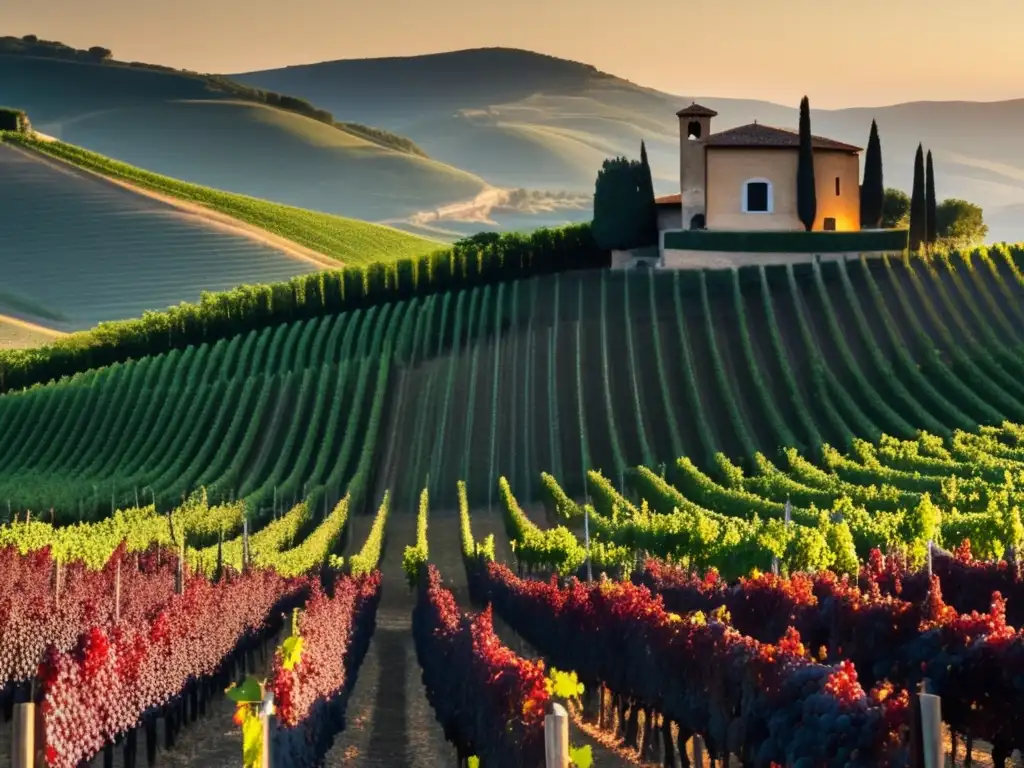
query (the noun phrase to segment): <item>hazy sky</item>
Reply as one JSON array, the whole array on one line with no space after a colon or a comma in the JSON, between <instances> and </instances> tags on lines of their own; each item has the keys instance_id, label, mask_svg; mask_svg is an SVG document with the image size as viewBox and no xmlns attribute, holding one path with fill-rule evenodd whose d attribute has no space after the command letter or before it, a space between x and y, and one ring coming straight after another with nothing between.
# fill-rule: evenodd
<instances>
[{"instance_id":1,"label":"hazy sky","mask_svg":"<svg viewBox=\"0 0 1024 768\"><path fill-rule=\"evenodd\" d=\"M234 72L334 59L402 55L497 45L524 48L578 60L638 83L674 93L761 98L794 105L805 92L815 107L866 106L912 100L1024 98L1024 74L1018 46L1024 27L1023 0L860 0L842 4L819 0L377 0L73 0L0 0L0 34L34 34L80 47L104 45L118 57L210 72Z\"/></svg>"}]
</instances>

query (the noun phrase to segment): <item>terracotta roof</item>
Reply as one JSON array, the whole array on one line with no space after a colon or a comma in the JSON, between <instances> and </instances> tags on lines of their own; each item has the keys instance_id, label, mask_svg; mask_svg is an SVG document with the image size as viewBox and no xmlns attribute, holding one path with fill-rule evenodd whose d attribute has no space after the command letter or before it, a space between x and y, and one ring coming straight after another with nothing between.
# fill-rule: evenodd
<instances>
[{"instance_id":1,"label":"terracotta roof","mask_svg":"<svg viewBox=\"0 0 1024 768\"><path fill-rule=\"evenodd\" d=\"M656 205L681 205L681 193L677 193L654 198Z\"/></svg>"},{"instance_id":2,"label":"terracotta roof","mask_svg":"<svg viewBox=\"0 0 1024 768\"><path fill-rule=\"evenodd\" d=\"M677 112L677 116L684 117L692 116L695 117L714 117L718 115L718 113L710 109L693 102L690 106L683 109Z\"/></svg>"},{"instance_id":3,"label":"terracotta roof","mask_svg":"<svg viewBox=\"0 0 1024 768\"><path fill-rule=\"evenodd\" d=\"M753 123L712 134L703 142L710 147L754 147L777 148L799 148L799 135L797 131ZM812 145L814 149L835 150L850 152L859 152L863 148L822 137L812 136Z\"/></svg>"}]
</instances>

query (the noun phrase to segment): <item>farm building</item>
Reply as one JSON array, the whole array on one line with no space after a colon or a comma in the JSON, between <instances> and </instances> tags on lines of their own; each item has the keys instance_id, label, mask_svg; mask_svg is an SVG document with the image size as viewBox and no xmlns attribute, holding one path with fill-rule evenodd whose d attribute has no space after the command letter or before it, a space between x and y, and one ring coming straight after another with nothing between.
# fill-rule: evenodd
<instances>
[{"instance_id":1,"label":"farm building","mask_svg":"<svg viewBox=\"0 0 1024 768\"><path fill-rule=\"evenodd\" d=\"M907 246L905 231L861 230L860 218L859 147L817 135L812 138L817 212L811 232L806 231L797 214L797 176L799 137L797 130L769 126L755 122L715 133L710 128L716 112L695 102L676 113L679 119L680 192L657 198L659 247L641 252L615 254L615 266L653 266L675 268L806 261L817 255L827 259L852 254L900 251Z\"/></svg>"}]
</instances>

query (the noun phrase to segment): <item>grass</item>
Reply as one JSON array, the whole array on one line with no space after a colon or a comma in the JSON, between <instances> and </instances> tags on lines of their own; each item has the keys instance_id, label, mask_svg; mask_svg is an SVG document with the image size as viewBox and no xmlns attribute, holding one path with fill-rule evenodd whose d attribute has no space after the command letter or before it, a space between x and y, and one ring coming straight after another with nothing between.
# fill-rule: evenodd
<instances>
[{"instance_id":1,"label":"grass","mask_svg":"<svg viewBox=\"0 0 1024 768\"><path fill-rule=\"evenodd\" d=\"M22 349L41 346L53 341L52 336L27 329L0 317L0 349Z\"/></svg>"},{"instance_id":2,"label":"grass","mask_svg":"<svg viewBox=\"0 0 1024 768\"><path fill-rule=\"evenodd\" d=\"M362 264L422 255L440 247L440 243L405 233L395 229L328 214L315 212L201 186L147 171L62 142L47 142L10 136L10 140L85 169L147 189L200 205L261 228L347 264Z\"/></svg>"}]
</instances>

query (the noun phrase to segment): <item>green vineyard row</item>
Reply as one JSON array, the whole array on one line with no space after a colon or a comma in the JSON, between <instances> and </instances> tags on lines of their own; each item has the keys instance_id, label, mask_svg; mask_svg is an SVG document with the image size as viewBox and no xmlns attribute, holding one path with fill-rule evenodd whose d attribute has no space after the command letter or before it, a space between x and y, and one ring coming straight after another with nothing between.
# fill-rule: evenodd
<instances>
[{"instance_id":1,"label":"green vineyard row","mask_svg":"<svg viewBox=\"0 0 1024 768\"><path fill-rule=\"evenodd\" d=\"M763 493L784 468L796 507L822 506L818 476L842 461L869 462L866 445L883 452L904 441L942 442L951 462L965 463L994 483L1012 457L978 448L979 426L1024 422L1024 282L1016 251L997 248L925 259L866 259L783 267L683 272L571 272L478 286L300 320L77 374L58 383L0 396L0 519L24 513L62 523L101 519L116 509L152 504L160 511L178 506L200 487L214 506L240 500L257 521L276 517L305 500L319 517L336 506L357 476L361 487L351 503L359 511L390 488L392 504L411 509L425 486L435 506L456 506L456 482L464 478L472 504L500 504L498 478L525 504L542 498L541 471L551 472L573 498L593 493L589 479L596 470L625 490L643 466L657 476L679 470L675 459L726 488L740 470L751 492ZM942 492L932 481L897 478L874 491L862 484L847 494L856 505L889 503L888 510L916 508L913 494ZM891 498L891 487L911 496Z\"/></svg>"}]
</instances>

